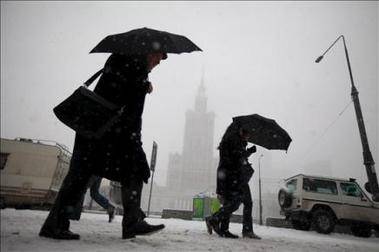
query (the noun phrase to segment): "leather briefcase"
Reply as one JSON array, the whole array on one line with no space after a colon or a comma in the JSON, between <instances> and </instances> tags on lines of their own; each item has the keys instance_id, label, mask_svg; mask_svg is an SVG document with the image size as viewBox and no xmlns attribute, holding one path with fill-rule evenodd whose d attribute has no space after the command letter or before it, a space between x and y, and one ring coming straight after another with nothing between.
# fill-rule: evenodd
<instances>
[{"instance_id":1,"label":"leather briefcase","mask_svg":"<svg viewBox=\"0 0 379 252\"><path fill-rule=\"evenodd\" d=\"M87 87L102 73L103 69L101 69L82 85L78 88L66 99L54 108L53 110L58 119L77 133L88 138L99 138L117 121L123 112L124 108L110 102L92 91Z\"/></svg>"}]
</instances>

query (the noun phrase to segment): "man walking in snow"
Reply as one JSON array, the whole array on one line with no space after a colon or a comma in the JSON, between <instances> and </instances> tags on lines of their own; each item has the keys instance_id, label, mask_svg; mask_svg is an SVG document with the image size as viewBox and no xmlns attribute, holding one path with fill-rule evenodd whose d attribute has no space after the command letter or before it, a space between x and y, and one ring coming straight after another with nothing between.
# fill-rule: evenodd
<instances>
[{"instance_id":1,"label":"man walking in snow","mask_svg":"<svg viewBox=\"0 0 379 252\"><path fill-rule=\"evenodd\" d=\"M220 160L217 172L217 194L223 206L215 213L211 216L205 218L208 232L210 235L214 230L220 237L229 238L238 238L238 236L229 232L229 223L231 214L238 209L243 202L243 222L242 237L247 238L261 239L253 232L252 209L252 199L249 185L248 183L254 172L254 170L248 162L248 158L252 153L256 152L256 145L246 149L247 144L247 140L250 136L248 131L242 127L237 127L231 124L226 131L219 146L220 156Z\"/></svg>"},{"instance_id":2,"label":"man walking in snow","mask_svg":"<svg viewBox=\"0 0 379 252\"><path fill-rule=\"evenodd\" d=\"M141 140L142 116L145 100L145 96L153 90L152 84L148 80L148 75L153 68L158 65L160 61L167 58L167 54L158 52L141 55L127 55L114 53L110 56L105 64L102 75L94 91L96 93L107 100L117 105L127 107L126 111L122 115L120 119L111 129L98 139L90 139L76 133L74 148L69 170L62 184L54 204L38 235L45 237L56 239L73 240L80 239L80 235L69 231L70 219L79 220L80 216L77 206L81 203L87 188L88 183L92 175L105 175L121 182L121 192L124 214L122 224L122 238L126 239L141 235L151 234L164 228L164 225L151 225L144 220L146 216L141 208L141 198L143 183L147 183L150 176L150 171Z\"/></svg>"}]
</instances>

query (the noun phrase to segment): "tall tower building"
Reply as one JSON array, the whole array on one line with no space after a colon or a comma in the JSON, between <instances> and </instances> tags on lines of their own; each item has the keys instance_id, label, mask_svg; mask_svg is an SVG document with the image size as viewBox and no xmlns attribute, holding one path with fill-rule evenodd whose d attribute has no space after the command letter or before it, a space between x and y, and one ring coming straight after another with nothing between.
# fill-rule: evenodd
<instances>
[{"instance_id":1,"label":"tall tower building","mask_svg":"<svg viewBox=\"0 0 379 252\"><path fill-rule=\"evenodd\" d=\"M207 110L207 102L206 91L203 80L202 80L197 92L193 109L186 111L183 145L183 149L181 154L176 153L169 156L167 187L168 191L172 191L173 198L176 203L170 203L170 206L177 209L184 208L188 208L192 203L192 198L197 194L203 192L215 192L216 186L216 164L214 156L215 147L214 144L214 124L215 114Z\"/></svg>"},{"instance_id":2,"label":"tall tower building","mask_svg":"<svg viewBox=\"0 0 379 252\"><path fill-rule=\"evenodd\" d=\"M182 162L181 183L181 188L183 191L190 188L197 192L207 191L211 190L215 180L213 174L215 174L215 168L213 167L214 143L214 123L215 113L207 111L207 96L206 98L204 83L202 82L198 89L194 109L186 111L186 117L183 144Z\"/></svg>"}]
</instances>

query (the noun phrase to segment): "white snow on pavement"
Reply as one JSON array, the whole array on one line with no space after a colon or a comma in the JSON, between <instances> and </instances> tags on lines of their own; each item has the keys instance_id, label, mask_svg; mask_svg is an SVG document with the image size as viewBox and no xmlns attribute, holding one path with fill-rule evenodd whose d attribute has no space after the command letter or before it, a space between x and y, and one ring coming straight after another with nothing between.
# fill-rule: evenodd
<instances>
[{"instance_id":1,"label":"white snow on pavement","mask_svg":"<svg viewBox=\"0 0 379 252\"><path fill-rule=\"evenodd\" d=\"M83 213L81 221L72 221L71 230L80 234L82 239L75 241L65 241L39 237L38 233L41 226L48 213L47 211L5 209L1 211L1 251L26 251L31 252L35 251L48 252L55 251L59 252L64 251L98 252L103 251L209 251L299 251L350 251L379 252L379 238L374 237L368 238L360 238L349 235L339 234L322 235L312 231L308 232L282 228L278 228L254 225L255 232L261 236L262 240L242 239L231 239L219 238L216 234L208 235L203 221L190 221L175 219L147 218L148 222L152 224L164 223L166 227L163 231L149 236L141 236L128 240L121 239L121 216L117 216L112 223L108 223L107 214ZM240 235L242 226L237 223L231 223L230 228L232 232Z\"/></svg>"}]
</instances>

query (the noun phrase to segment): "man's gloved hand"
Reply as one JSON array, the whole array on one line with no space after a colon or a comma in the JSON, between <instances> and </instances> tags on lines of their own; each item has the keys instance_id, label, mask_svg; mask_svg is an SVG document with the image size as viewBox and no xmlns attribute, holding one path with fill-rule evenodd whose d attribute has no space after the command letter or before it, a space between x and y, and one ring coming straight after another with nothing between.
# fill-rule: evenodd
<instances>
[{"instance_id":1,"label":"man's gloved hand","mask_svg":"<svg viewBox=\"0 0 379 252\"><path fill-rule=\"evenodd\" d=\"M150 178L150 168L146 158L145 152L144 152L142 147L142 143L139 138L136 138L135 141L136 141L134 145L135 149L135 151L133 154L133 159L135 166L135 170L139 175L145 183L148 183L148 179Z\"/></svg>"},{"instance_id":2,"label":"man's gloved hand","mask_svg":"<svg viewBox=\"0 0 379 252\"><path fill-rule=\"evenodd\" d=\"M143 181L147 184L151 174L149 167L147 166L148 167L143 167L145 168L141 169L141 174L140 172Z\"/></svg>"},{"instance_id":3,"label":"man's gloved hand","mask_svg":"<svg viewBox=\"0 0 379 252\"><path fill-rule=\"evenodd\" d=\"M247 149L247 151L249 154L250 156L251 154L256 152L256 147L254 144L253 146Z\"/></svg>"}]
</instances>

